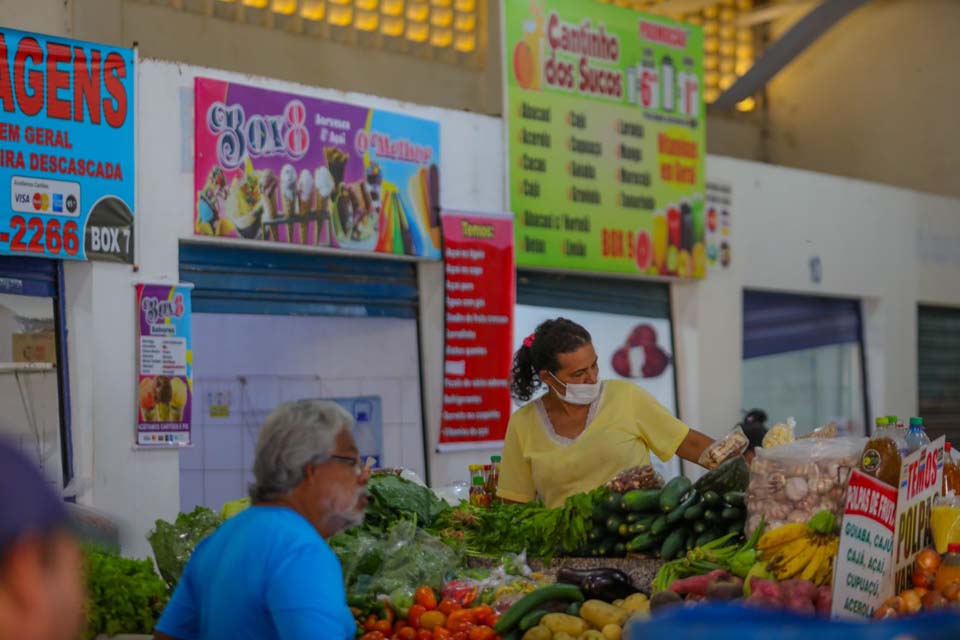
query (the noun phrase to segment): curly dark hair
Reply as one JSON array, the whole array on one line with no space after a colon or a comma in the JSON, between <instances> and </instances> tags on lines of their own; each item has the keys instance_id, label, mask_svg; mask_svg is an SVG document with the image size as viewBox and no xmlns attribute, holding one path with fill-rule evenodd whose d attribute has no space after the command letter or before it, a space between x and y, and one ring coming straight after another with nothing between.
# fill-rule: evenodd
<instances>
[{"instance_id":1,"label":"curly dark hair","mask_svg":"<svg viewBox=\"0 0 960 640\"><path fill-rule=\"evenodd\" d=\"M563 317L543 322L536 328L531 346L523 346L515 353L511 375L511 394L516 401L525 402L531 399L543 383L539 376L539 371L544 370L555 372L559 369L558 355L570 353L592 342L591 334L582 326Z\"/></svg>"}]
</instances>

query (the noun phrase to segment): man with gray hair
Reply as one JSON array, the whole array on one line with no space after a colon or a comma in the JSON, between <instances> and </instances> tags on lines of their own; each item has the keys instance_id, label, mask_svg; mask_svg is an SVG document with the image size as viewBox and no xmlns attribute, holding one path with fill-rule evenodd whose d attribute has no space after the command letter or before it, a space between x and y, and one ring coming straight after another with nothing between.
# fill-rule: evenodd
<instances>
[{"instance_id":1,"label":"man with gray hair","mask_svg":"<svg viewBox=\"0 0 960 640\"><path fill-rule=\"evenodd\" d=\"M337 532L362 521L369 470L361 463L351 431L353 419L334 402L304 400L281 405L267 418L259 435L253 471L256 480L249 488L253 506L224 523L218 530L197 546L168 605L156 627L155 640L201 640L245 638L264 640L346 639L355 637L355 623L349 610L339 561L325 540Z\"/></svg>"}]
</instances>

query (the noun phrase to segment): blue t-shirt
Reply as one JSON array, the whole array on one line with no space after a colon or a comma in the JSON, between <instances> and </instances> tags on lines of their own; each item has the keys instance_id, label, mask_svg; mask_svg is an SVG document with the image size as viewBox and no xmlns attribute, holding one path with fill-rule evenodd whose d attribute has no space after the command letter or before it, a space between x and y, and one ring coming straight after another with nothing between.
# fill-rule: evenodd
<instances>
[{"instance_id":1,"label":"blue t-shirt","mask_svg":"<svg viewBox=\"0 0 960 640\"><path fill-rule=\"evenodd\" d=\"M354 638L356 626L347 604L341 569L338 558L312 525L295 511L281 507L251 507L227 521L196 548L169 603L156 627L160 631L179 640L249 639L254 640L300 640L321 638L335 640Z\"/></svg>"}]
</instances>

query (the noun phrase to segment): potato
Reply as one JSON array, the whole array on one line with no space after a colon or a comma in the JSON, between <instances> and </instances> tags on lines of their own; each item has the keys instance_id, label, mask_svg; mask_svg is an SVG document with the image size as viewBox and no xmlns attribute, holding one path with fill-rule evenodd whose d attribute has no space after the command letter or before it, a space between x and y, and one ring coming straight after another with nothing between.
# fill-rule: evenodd
<instances>
[{"instance_id":1,"label":"potato","mask_svg":"<svg viewBox=\"0 0 960 640\"><path fill-rule=\"evenodd\" d=\"M545 615L539 623L547 628L554 633L554 640L557 640L557 633L566 633L570 635L575 639L590 628L586 619L562 613L553 613Z\"/></svg>"},{"instance_id":2,"label":"potato","mask_svg":"<svg viewBox=\"0 0 960 640\"><path fill-rule=\"evenodd\" d=\"M623 607L625 601L622 599L616 599L618 600L614 600L612 604L615 606L619 607Z\"/></svg>"},{"instance_id":3,"label":"potato","mask_svg":"<svg viewBox=\"0 0 960 640\"><path fill-rule=\"evenodd\" d=\"M602 634L605 640L621 640L622 628L614 624L609 624L604 626L602 630Z\"/></svg>"},{"instance_id":4,"label":"potato","mask_svg":"<svg viewBox=\"0 0 960 640\"><path fill-rule=\"evenodd\" d=\"M577 637L571 635L565 632L560 632L553 635L553 640L578 640Z\"/></svg>"},{"instance_id":5,"label":"potato","mask_svg":"<svg viewBox=\"0 0 960 640\"><path fill-rule=\"evenodd\" d=\"M646 595L640 592L633 594L623 601L623 603L617 606L631 613L638 610L644 609L649 611L650 603Z\"/></svg>"},{"instance_id":6,"label":"potato","mask_svg":"<svg viewBox=\"0 0 960 640\"><path fill-rule=\"evenodd\" d=\"M580 612L580 616L592 625L600 629L609 624L615 624L621 627L629 616L630 612L615 606L599 600L588 600L582 606Z\"/></svg>"},{"instance_id":7,"label":"potato","mask_svg":"<svg viewBox=\"0 0 960 640\"><path fill-rule=\"evenodd\" d=\"M602 632L594 629L592 629L585 632L579 636L578 640L606 640Z\"/></svg>"},{"instance_id":8,"label":"potato","mask_svg":"<svg viewBox=\"0 0 960 640\"><path fill-rule=\"evenodd\" d=\"M526 631L521 640L552 640L553 636L552 632L546 627L541 625L537 625Z\"/></svg>"}]
</instances>

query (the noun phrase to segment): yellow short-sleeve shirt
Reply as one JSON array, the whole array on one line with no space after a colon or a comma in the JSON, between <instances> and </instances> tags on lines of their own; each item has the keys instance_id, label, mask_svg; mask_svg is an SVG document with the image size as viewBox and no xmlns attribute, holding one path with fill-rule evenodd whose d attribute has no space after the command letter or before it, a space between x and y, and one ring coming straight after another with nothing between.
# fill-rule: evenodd
<instances>
[{"instance_id":1,"label":"yellow short-sleeve shirt","mask_svg":"<svg viewBox=\"0 0 960 640\"><path fill-rule=\"evenodd\" d=\"M610 381L602 382L601 395L591 407L586 429L574 440L556 435L540 399L530 402L512 415L505 438L498 491L499 497L519 502L528 502L540 497L549 508L561 506L568 496L592 490L605 483L625 469L650 463L650 450L665 462L673 456L687 435L689 428L670 413L648 393L629 381Z\"/></svg>"}]
</instances>

